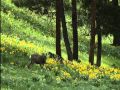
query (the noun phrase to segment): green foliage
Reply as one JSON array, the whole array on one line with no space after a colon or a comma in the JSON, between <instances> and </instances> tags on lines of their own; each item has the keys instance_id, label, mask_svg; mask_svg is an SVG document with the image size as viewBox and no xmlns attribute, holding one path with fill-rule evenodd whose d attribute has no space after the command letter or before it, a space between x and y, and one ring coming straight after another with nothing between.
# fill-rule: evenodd
<instances>
[{"instance_id":1,"label":"green foliage","mask_svg":"<svg viewBox=\"0 0 120 90\"><path fill-rule=\"evenodd\" d=\"M16 6L21 7L26 7L33 11L37 12L35 13L44 14L48 14L48 12L51 6L54 5L55 7L55 0L12 0L12 1Z\"/></svg>"},{"instance_id":2,"label":"green foliage","mask_svg":"<svg viewBox=\"0 0 120 90\"><path fill-rule=\"evenodd\" d=\"M0 88L9 89L18 89L16 90L25 89L32 89L39 90L37 89L42 88L44 90L51 90L55 89L58 90L62 89L66 90L71 89L69 90L84 89L90 90L89 89L93 90L95 89L102 90L100 89L104 90L109 89L107 90L112 89L116 89L116 90L120 88L120 84L119 86L120 81L105 79L86 80L82 80L77 76L75 75L77 79L70 79L72 80L68 79L63 80L59 79L56 79L56 77L53 71L48 70L44 69L41 68L37 66L33 66L30 70L26 68L20 67L13 65L5 64L1 64L1 73L2 71L1 80L2 81L1 83L2 87ZM60 80L59 82L57 81Z\"/></svg>"},{"instance_id":3,"label":"green foliage","mask_svg":"<svg viewBox=\"0 0 120 90\"><path fill-rule=\"evenodd\" d=\"M24 22L30 25L26 26L26 27L30 27L29 26L38 31L42 33L40 34L44 34L42 35L47 34L53 36L54 35L54 27L53 29L54 22L53 24L54 20L49 19L48 20L46 16L44 16L38 15L31 11L25 8L21 8L23 9L16 7L14 4L10 3L5 2L7 1L2 1L1 5L1 9L3 12L12 16L12 18L17 19L19 21L23 21L22 24ZM51 33L52 31L53 33Z\"/></svg>"}]
</instances>

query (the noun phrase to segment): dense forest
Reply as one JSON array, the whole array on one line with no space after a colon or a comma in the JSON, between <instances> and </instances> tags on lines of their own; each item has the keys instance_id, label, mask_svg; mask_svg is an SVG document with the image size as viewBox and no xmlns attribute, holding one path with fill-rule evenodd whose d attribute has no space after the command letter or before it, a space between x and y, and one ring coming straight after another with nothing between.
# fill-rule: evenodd
<instances>
[{"instance_id":1,"label":"dense forest","mask_svg":"<svg viewBox=\"0 0 120 90\"><path fill-rule=\"evenodd\" d=\"M1 45L0 49L1 55L1 60L0 64L1 66L0 70L1 74L1 90L11 89L14 90L34 90L32 89L39 90L120 90L120 0L1 0L1 16L0 20L1 24Z\"/></svg>"}]
</instances>

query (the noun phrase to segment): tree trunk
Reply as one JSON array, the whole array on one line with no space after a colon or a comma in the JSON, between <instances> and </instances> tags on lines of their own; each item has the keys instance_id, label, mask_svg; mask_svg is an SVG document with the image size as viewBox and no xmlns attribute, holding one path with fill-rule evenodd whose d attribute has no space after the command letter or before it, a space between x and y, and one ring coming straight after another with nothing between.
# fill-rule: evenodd
<instances>
[{"instance_id":1,"label":"tree trunk","mask_svg":"<svg viewBox=\"0 0 120 90\"><path fill-rule=\"evenodd\" d=\"M77 25L77 13L76 0L72 0L72 20L73 34L73 59L78 60L78 38Z\"/></svg>"},{"instance_id":2,"label":"tree trunk","mask_svg":"<svg viewBox=\"0 0 120 90\"><path fill-rule=\"evenodd\" d=\"M59 4L60 4L59 0L56 0L56 54L60 56L61 56L61 42L60 44L61 36L61 29L60 16L60 9Z\"/></svg>"},{"instance_id":3,"label":"tree trunk","mask_svg":"<svg viewBox=\"0 0 120 90\"><path fill-rule=\"evenodd\" d=\"M118 33L114 33L113 36L114 37L113 40L113 45L115 46L119 46L120 44L120 34ZM118 0L112 0L112 3L114 7L118 7ZM116 15L114 18L114 26L118 25L118 23L116 23L117 17Z\"/></svg>"},{"instance_id":4,"label":"tree trunk","mask_svg":"<svg viewBox=\"0 0 120 90\"><path fill-rule=\"evenodd\" d=\"M113 38L114 36L113 41L113 45L116 46L120 46L120 34L119 34L115 33L117 34L113 34Z\"/></svg>"},{"instance_id":5,"label":"tree trunk","mask_svg":"<svg viewBox=\"0 0 120 90\"><path fill-rule=\"evenodd\" d=\"M97 64L96 64L98 67L101 66L101 57L102 45L102 36L100 27L99 22L98 20L97 23L97 30L98 34L97 32L98 36L98 41L97 54Z\"/></svg>"},{"instance_id":6,"label":"tree trunk","mask_svg":"<svg viewBox=\"0 0 120 90\"><path fill-rule=\"evenodd\" d=\"M63 0L59 0L61 1L61 4L59 5L61 9L61 18L63 31L63 36L65 44L68 57L68 60L72 60L73 58L71 49L70 44L68 37L67 29L66 24L65 16L64 11L64 7Z\"/></svg>"},{"instance_id":7,"label":"tree trunk","mask_svg":"<svg viewBox=\"0 0 120 90\"><path fill-rule=\"evenodd\" d=\"M115 6L118 6L118 0L112 0L112 4Z\"/></svg>"},{"instance_id":8,"label":"tree trunk","mask_svg":"<svg viewBox=\"0 0 120 90\"><path fill-rule=\"evenodd\" d=\"M96 14L96 0L92 0L91 7L91 33L90 46L89 60L89 62L92 66L94 63L94 54L95 40L95 32L96 24L95 26Z\"/></svg>"}]
</instances>

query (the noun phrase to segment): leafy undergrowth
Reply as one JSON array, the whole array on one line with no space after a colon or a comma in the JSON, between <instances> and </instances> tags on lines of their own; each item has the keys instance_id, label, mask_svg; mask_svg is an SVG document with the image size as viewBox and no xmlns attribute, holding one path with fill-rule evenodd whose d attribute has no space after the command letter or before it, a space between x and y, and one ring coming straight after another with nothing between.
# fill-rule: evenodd
<instances>
[{"instance_id":1,"label":"leafy undergrowth","mask_svg":"<svg viewBox=\"0 0 120 90\"><path fill-rule=\"evenodd\" d=\"M30 27L33 27L31 28L37 30L35 31L40 31L41 28L42 32L41 34L46 34L48 36L52 36L54 35L55 37L54 32L55 32L53 27L54 23L53 24L54 20L50 20L52 19L45 17L47 16L38 15L26 8L19 8L15 6L12 2L12 0L2 0L1 5L1 10L5 13L9 15L11 14L12 16L13 17L17 20L21 21L25 21L24 22L25 25L23 26L26 26L26 22ZM14 22L11 22L12 25ZM14 28L14 25L13 26ZM54 33L51 33L52 32Z\"/></svg>"},{"instance_id":2,"label":"leafy undergrowth","mask_svg":"<svg viewBox=\"0 0 120 90\"><path fill-rule=\"evenodd\" d=\"M38 65L33 65L29 70L26 66L27 64L23 66L21 66L21 63L16 63L13 61L9 63L7 63L1 64L1 86L2 90L6 89L21 90L31 89L40 90L61 90L80 90L78 89L85 90L83 89L88 90L110 90L114 89L115 90L119 90L120 86L120 69L101 67L98 68L93 66L87 65L81 64L83 63L78 63L74 61L73 62L65 61L64 60L64 65L62 65L57 62L55 62L55 60L49 58L48 60L47 58L47 63L42 67L41 67Z\"/></svg>"}]
</instances>

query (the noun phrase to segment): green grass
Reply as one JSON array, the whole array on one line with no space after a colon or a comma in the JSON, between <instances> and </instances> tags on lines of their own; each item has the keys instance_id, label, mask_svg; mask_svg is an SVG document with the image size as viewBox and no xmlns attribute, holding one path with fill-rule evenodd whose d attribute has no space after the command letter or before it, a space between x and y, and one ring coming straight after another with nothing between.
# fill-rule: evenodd
<instances>
[{"instance_id":1,"label":"green grass","mask_svg":"<svg viewBox=\"0 0 120 90\"><path fill-rule=\"evenodd\" d=\"M88 90L114 90L112 89L117 90L119 90L120 86L120 85L119 81L114 81L105 79L97 80L81 80L75 81L77 80L71 80L61 81L60 83L56 81L55 77L54 72L47 70L42 69L38 66L34 65L30 70L24 67L22 67L17 65L7 64L3 64L5 65L1 65L1 70L2 74L1 81L2 79L1 85L2 83L2 90L6 89L19 90L33 89L38 90L80 90L78 89L85 90L83 89Z\"/></svg>"},{"instance_id":2,"label":"green grass","mask_svg":"<svg viewBox=\"0 0 120 90\"><path fill-rule=\"evenodd\" d=\"M39 53L51 51L51 52L55 53L55 19L52 20L50 24L49 23L50 18L47 18L47 16L41 16L31 11L26 8L20 8L16 7L12 2L11 4L11 0L2 0L1 7L1 27L2 31L1 36L1 48L5 48L5 50L2 50L1 65L1 70L0 68L1 76L1 89L4 90L8 89L9 90L24 90L28 89L33 90L33 89L38 90L113 90L119 90L120 86L119 79L118 81L114 80L111 80L107 78L91 80L84 80L83 77L86 77L84 76L83 75L81 80L75 70L68 70L70 69L65 67L67 66L62 66L62 69L67 70L70 74L71 72L73 77L78 77L78 80L75 80L75 78L58 81L56 81L56 72L40 67L37 65L33 65L31 69L29 69L25 66L27 66L29 62L29 58L30 54L37 52ZM114 63L116 67L120 67L120 47L115 47L110 45L111 43L112 37L110 36L109 38L103 37L102 61L102 66L112 67ZM85 26L81 27L79 27L79 58L84 64L88 64L89 39L91 37L83 35L88 29L90 29ZM62 55L66 60L67 58L64 42L62 37ZM72 40L72 35L71 28L68 24L69 31L69 35L71 42ZM68 15L67 21L69 21L70 17ZM24 43L25 44L20 44L20 43ZM28 45L32 45L32 47L30 46ZM54 66L51 68L55 68Z\"/></svg>"}]
</instances>

